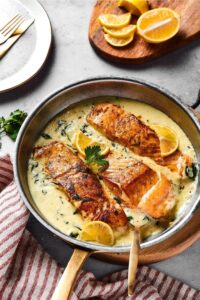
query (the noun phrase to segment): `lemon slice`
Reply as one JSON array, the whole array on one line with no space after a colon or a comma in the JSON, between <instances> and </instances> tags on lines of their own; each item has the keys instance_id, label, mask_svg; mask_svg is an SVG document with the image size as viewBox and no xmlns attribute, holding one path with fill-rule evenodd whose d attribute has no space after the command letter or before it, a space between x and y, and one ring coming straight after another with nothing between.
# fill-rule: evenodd
<instances>
[{"instance_id":1,"label":"lemon slice","mask_svg":"<svg viewBox=\"0 0 200 300\"><path fill-rule=\"evenodd\" d=\"M170 128L163 126L158 125L154 125L153 124L152 129L154 129L158 136L160 141L161 155L164 157L169 155L173 153L177 150L179 144L179 140L177 134Z\"/></svg>"},{"instance_id":2,"label":"lemon slice","mask_svg":"<svg viewBox=\"0 0 200 300\"><path fill-rule=\"evenodd\" d=\"M156 8L158 9L153 9L141 15L137 22L137 30L140 36L144 38L144 40L150 43L160 43L168 40L174 36L176 35L180 28L180 16L174 11L170 9L166 8Z\"/></svg>"},{"instance_id":3,"label":"lemon slice","mask_svg":"<svg viewBox=\"0 0 200 300\"><path fill-rule=\"evenodd\" d=\"M91 146L99 145L101 149L101 155L106 155L109 151L110 150L109 147L104 144L99 143L95 142L90 138L87 136L81 131L77 133L75 141L75 147L77 148L78 152L84 156L85 156L85 149L89 146L93 147Z\"/></svg>"},{"instance_id":4,"label":"lemon slice","mask_svg":"<svg viewBox=\"0 0 200 300\"><path fill-rule=\"evenodd\" d=\"M112 228L106 223L105 223L101 221L92 221L87 223L83 226L83 227L81 232L79 236L80 239L86 241L93 241L101 244L108 245L113 245L114 243L114 236Z\"/></svg>"},{"instance_id":5,"label":"lemon slice","mask_svg":"<svg viewBox=\"0 0 200 300\"><path fill-rule=\"evenodd\" d=\"M146 0L119 0L118 2L118 6L123 7L126 9L131 13L138 16L146 12L149 8L148 9L148 4Z\"/></svg>"},{"instance_id":6,"label":"lemon slice","mask_svg":"<svg viewBox=\"0 0 200 300\"><path fill-rule=\"evenodd\" d=\"M124 13L126 14L118 15L110 14L106 14L100 15L98 19L101 25L106 27L109 28L121 28L129 24L131 19L131 13Z\"/></svg>"},{"instance_id":7,"label":"lemon slice","mask_svg":"<svg viewBox=\"0 0 200 300\"><path fill-rule=\"evenodd\" d=\"M113 37L108 34L104 34L104 36L107 42L111 45L115 47L122 47L127 45L131 43L134 37L134 33L131 33L133 34L129 34L131 35L125 38L119 38Z\"/></svg>"},{"instance_id":8,"label":"lemon slice","mask_svg":"<svg viewBox=\"0 0 200 300\"><path fill-rule=\"evenodd\" d=\"M137 25L133 25L131 24L129 25L128 25L122 28L118 29L109 29L105 27L103 27L104 31L108 34L113 37L120 38L125 38L130 36L130 35L135 33L137 27L135 26Z\"/></svg>"}]
</instances>

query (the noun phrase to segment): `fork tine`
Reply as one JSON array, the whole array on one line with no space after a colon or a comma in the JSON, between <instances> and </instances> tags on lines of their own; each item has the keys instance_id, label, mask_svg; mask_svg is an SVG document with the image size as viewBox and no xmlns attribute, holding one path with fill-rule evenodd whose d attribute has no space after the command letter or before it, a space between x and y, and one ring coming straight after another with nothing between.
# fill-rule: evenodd
<instances>
[{"instance_id":1,"label":"fork tine","mask_svg":"<svg viewBox=\"0 0 200 300\"><path fill-rule=\"evenodd\" d=\"M4 30L14 22L12 21L16 21L14 20L20 16L18 13L17 15L16 15L10 20L8 20L10 21L6 24L1 28L0 27L0 32L2 32Z\"/></svg>"},{"instance_id":2,"label":"fork tine","mask_svg":"<svg viewBox=\"0 0 200 300\"><path fill-rule=\"evenodd\" d=\"M18 18L11 24L5 29L0 33L4 35L4 36L8 34L19 22L22 22L20 21L24 18L21 16Z\"/></svg>"},{"instance_id":3,"label":"fork tine","mask_svg":"<svg viewBox=\"0 0 200 300\"><path fill-rule=\"evenodd\" d=\"M17 29L25 20L23 17L14 24L13 25L11 28L10 27L8 31L7 31L3 34L5 37L6 38L10 37Z\"/></svg>"}]
</instances>

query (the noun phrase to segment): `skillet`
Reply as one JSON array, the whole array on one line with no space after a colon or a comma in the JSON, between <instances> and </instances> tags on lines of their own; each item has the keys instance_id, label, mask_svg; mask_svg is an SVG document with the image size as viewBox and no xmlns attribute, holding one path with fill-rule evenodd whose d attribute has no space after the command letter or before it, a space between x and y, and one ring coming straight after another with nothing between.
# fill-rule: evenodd
<instances>
[{"instance_id":1,"label":"skillet","mask_svg":"<svg viewBox=\"0 0 200 300\"><path fill-rule=\"evenodd\" d=\"M15 179L19 190L25 204L30 211L39 221L42 224L52 232L75 248L74 252L71 258L52 299L68 299L70 295L77 274L87 257L96 251L101 252L113 252L117 253L130 252L130 246L125 246L111 247L84 242L68 236L52 226L40 213L35 206L29 190L27 179L27 171L28 161L35 142L46 124L62 111L85 100L107 96L131 99L146 103L158 109L166 114L180 126L189 138L194 148L199 163L200 159L200 126L193 110L183 104L178 98L164 89L152 84L147 83L143 81L118 78L99 78L97 79L90 79L67 86L51 95L37 106L27 118L21 129L17 139L14 163L14 169ZM178 231L190 220L197 209L200 201L200 174L198 174L198 182L197 189L190 202L185 204L178 219L174 221L174 225L161 233L140 243L141 248L147 248L162 242L173 235ZM200 104L200 99L192 106L195 108Z\"/></svg>"}]
</instances>

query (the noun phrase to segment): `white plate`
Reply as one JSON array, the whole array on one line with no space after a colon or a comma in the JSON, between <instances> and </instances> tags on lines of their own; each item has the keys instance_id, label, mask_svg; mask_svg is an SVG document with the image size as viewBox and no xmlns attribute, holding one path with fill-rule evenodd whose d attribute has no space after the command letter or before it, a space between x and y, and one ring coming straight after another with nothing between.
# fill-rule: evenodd
<instances>
[{"instance_id":1,"label":"white plate","mask_svg":"<svg viewBox=\"0 0 200 300\"><path fill-rule=\"evenodd\" d=\"M24 33L16 43L0 61L0 93L14 88L23 84L33 77L42 67L48 55L52 38L51 27L49 19L45 11L39 3L35 0L0 0L0 26L4 24L7 20L15 15L15 14L20 13L27 18L33 17L35 20L31 27Z\"/></svg>"}]
</instances>

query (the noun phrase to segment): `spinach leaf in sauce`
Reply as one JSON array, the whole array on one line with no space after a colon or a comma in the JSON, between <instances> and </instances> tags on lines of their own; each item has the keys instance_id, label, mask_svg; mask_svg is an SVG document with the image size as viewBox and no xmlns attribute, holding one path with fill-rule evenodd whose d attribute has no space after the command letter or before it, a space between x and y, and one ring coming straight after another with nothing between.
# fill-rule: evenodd
<instances>
[{"instance_id":1,"label":"spinach leaf in sauce","mask_svg":"<svg viewBox=\"0 0 200 300\"><path fill-rule=\"evenodd\" d=\"M41 132L41 137L43 137L45 139L52 139L52 137L48 134L44 132L42 134Z\"/></svg>"},{"instance_id":2,"label":"spinach leaf in sauce","mask_svg":"<svg viewBox=\"0 0 200 300\"><path fill-rule=\"evenodd\" d=\"M190 166L186 166L185 171L186 176L190 179L192 180L196 180L195 179L197 175L198 171L197 167L195 163L191 163L193 164L189 167Z\"/></svg>"},{"instance_id":3,"label":"spinach leaf in sauce","mask_svg":"<svg viewBox=\"0 0 200 300\"><path fill-rule=\"evenodd\" d=\"M70 237L77 238L78 234L78 233L71 232L69 235Z\"/></svg>"},{"instance_id":4,"label":"spinach leaf in sauce","mask_svg":"<svg viewBox=\"0 0 200 300\"><path fill-rule=\"evenodd\" d=\"M61 136L66 136L69 141L71 142L71 138L70 138L68 133L67 132L68 128L72 125L72 122L70 122L68 123L67 121L63 120L58 120L57 125L57 129L56 127L55 131L60 131Z\"/></svg>"}]
</instances>

